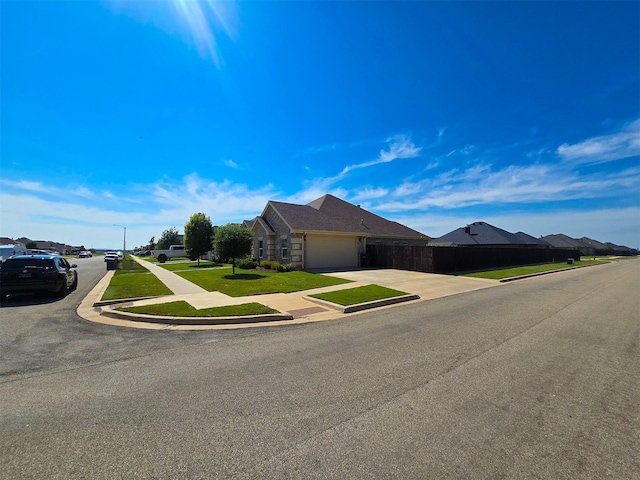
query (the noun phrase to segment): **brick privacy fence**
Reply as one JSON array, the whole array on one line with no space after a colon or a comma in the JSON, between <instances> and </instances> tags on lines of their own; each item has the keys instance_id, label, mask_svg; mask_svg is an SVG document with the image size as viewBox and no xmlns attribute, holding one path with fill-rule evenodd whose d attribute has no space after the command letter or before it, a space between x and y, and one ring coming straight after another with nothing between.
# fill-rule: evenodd
<instances>
[{"instance_id":1,"label":"brick privacy fence","mask_svg":"<svg viewBox=\"0 0 640 480\"><path fill-rule=\"evenodd\" d=\"M566 262L568 258L580 259L580 252L572 249L540 248L486 247L442 247L420 246L367 245L366 257L363 261L363 266L382 268L390 268L431 273L447 273L482 270L554 262Z\"/></svg>"}]
</instances>

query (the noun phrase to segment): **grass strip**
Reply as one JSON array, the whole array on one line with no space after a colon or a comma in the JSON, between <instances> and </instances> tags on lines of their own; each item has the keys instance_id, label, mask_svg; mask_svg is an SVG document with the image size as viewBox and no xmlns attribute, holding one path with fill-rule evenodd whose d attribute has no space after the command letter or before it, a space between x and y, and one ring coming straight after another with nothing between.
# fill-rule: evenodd
<instances>
[{"instance_id":1,"label":"grass strip","mask_svg":"<svg viewBox=\"0 0 640 480\"><path fill-rule=\"evenodd\" d=\"M235 275L231 274L233 270L229 267L201 270L176 272L175 273L208 291L218 291L232 297L276 293L287 293L346 283L350 283L349 280L301 271L285 272L277 272L236 269Z\"/></svg>"},{"instance_id":2,"label":"grass strip","mask_svg":"<svg viewBox=\"0 0 640 480\"><path fill-rule=\"evenodd\" d=\"M173 292L154 275L142 267L143 271L135 271L117 270L114 275L101 300L104 301L111 300L169 295Z\"/></svg>"},{"instance_id":3,"label":"grass strip","mask_svg":"<svg viewBox=\"0 0 640 480\"><path fill-rule=\"evenodd\" d=\"M174 302L132 307L123 307L117 308L117 310L132 313L163 316L178 317L218 317L235 316L256 315L278 313L277 311L256 302L243 304L207 308L198 310L185 301Z\"/></svg>"},{"instance_id":4,"label":"grass strip","mask_svg":"<svg viewBox=\"0 0 640 480\"><path fill-rule=\"evenodd\" d=\"M525 275L529 275L538 273L542 273L555 270L570 269L582 266L598 264L602 264L604 262L597 260L581 260L575 262L573 265L565 263L552 263L536 265L525 266L503 269L471 273L462 275L468 277L491 279L495 279L497 280Z\"/></svg>"},{"instance_id":5,"label":"grass strip","mask_svg":"<svg viewBox=\"0 0 640 480\"><path fill-rule=\"evenodd\" d=\"M167 263L159 265L160 267L170 271L191 270L201 268L201 269L228 266L230 267L230 265L209 261L205 261L201 260L199 267L197 261L182 262L174 263Z\"/></svg>"},{"instance_id":6,"label":"grass strip","mask_svg":"<svg viewBox=\"0 0 640 480\"><path fill-rule=\"evenodd\" d=\"M343 306L347 306L406 295L408 293L373 284L354 288L318 294L310 295L312 297L338 304Z\"/></svg>"}]
</instances>

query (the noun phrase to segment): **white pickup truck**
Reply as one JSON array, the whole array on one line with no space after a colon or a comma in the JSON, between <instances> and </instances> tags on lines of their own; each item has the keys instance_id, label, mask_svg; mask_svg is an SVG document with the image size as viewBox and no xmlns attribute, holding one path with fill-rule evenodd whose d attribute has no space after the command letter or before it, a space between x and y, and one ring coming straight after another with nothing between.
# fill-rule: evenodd
<instances>
[{"instance_id":1,"label":"white pickup truck","mask_svg":"<svg viewBox=\"0 0 640 480\"><path fill-rule=\"evenodd\" d=\"M152 250L151 255L157 259L161 263L165 263L169 259L177 257L183 257L187 256L186 250L184 245L171 245L169 249L163 250Z\"/></svg>"}]
</instances>

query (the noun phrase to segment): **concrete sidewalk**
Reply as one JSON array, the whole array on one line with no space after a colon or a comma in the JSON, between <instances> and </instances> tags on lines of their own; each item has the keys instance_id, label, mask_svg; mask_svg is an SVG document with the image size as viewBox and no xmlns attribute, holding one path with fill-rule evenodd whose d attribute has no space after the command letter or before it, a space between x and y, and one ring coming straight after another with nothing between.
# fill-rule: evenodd
<instances>
[{"instance_id":1,"label":"concrete sidewalk","mask_svg":"<svg viewBox=\"0 0 640 480\"><path fill-rule=\"evenodd\" d=\"M113 271L108 272L89 295L83 301L78 309L78 314L90 321L142 328L187 329L223 328L236 328L256 326L283 325L342 318L349 314L310 299L309 295L374 284L406 292L419 297L415 302L496 286L501 284L494 280L431 274L388 269L371 269L323 273L327 275L352 280L349 283L296 292L233 297L217 292L209 292L170 271L150 262L133 257L137 261L155 275L172 291L173 295L136 300L127 300L111 306L97 306L113 275ZM179 324L182 320L174 319L164 319L174 324L155 324L148 318L117 312L115 308L123 306L136 306L181 301L185 301L197 309L256 302L281 312L276 321L263 321L270 318L261 316L225 319L208 318L210 322L218 322L222 321L223 325L209 325ZM390 305L377 308L392 308Z\"/></svg>"}]
</instances>

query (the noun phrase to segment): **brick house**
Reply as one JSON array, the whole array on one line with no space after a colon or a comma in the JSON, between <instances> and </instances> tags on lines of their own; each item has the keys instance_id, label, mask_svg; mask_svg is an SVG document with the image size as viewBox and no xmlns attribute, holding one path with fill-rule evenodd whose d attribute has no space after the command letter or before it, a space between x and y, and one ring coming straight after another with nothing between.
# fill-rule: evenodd
<instances>
[{"instance_id":1,"label":"brick house","mask_svg":"<svg viewBox=\"0 0 640 480\"><path fill-rule=\"evenodd\" d=\"M271 201L267 203L261 215L252 220L243 222L251 231L253 236L253 256L260 260L275 260L302 269L345 268L354 268L362 266L362 257L366 251L367 244L404 245L426 245L431 238L401 224L384 218L329 194L327 194L305 205Z\"/></svg>"}]
</instances>

